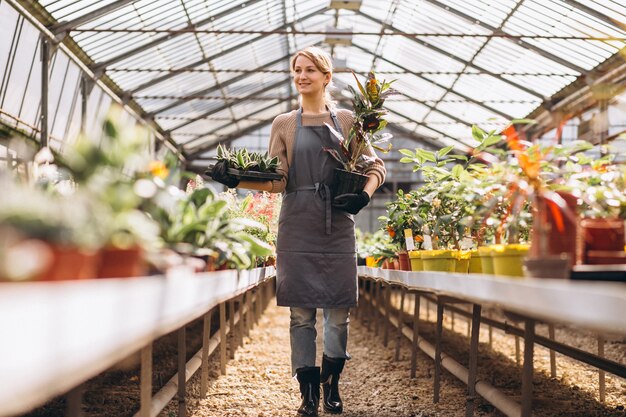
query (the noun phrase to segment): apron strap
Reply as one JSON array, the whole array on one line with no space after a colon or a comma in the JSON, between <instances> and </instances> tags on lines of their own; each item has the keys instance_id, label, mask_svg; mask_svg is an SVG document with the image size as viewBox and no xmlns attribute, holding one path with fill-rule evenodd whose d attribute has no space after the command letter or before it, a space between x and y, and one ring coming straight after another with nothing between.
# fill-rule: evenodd
<instances>
[{"instance_id":1,"label":"apron strap","mask_svg":"<svg viewBox=\"0 0 626 417\"><path fill-rule=\"evenodd\" d=\"M299 128L302 127L302 107L300 107L297 112L296 116L297 122L297 126L295 127Z\"/></svg>"},{"instance_id":2,"label":"apron strap","mask_svg":"<svg viewBox=\"0 0 626 417\"><path fill-rule=\"evenodd\" d=\"M314 191L314 195L320 198L324 201L325 207L325 232L327 235L331 235L332 221L332 215L331 192L330 187L324 183L318 182L311 186L303 186L297 187L285 194L288 194L298 191Z\"/></svg>"}]
</instances>

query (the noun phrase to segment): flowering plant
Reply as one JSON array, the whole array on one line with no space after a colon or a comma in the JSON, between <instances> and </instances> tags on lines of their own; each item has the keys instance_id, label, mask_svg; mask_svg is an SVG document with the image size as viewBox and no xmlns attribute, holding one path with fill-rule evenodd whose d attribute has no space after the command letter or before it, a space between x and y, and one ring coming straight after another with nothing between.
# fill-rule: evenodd
<instances>
[{"instance_id":1,"label":"flowering plant","mask_svg":"<svg viewBox=\"0 0 626 417\"><path fill-rule=\"evenodd\" d=\"M386 98L398 92L390 87L393 82L379 81L373 72L370 72L365 87L361 84L353 72L358 87L358 91L351 86L347 86L352 94L353 109L355 118L347 140L329 124L325 124L339 141L341 149L323 148L334 158L341 163L345 170L351 172L361 172L374 162L374 158L365 154L370 146L385 153L391 149L390 143L385 147L379 146L388 142L392 135L388 133L378 133L385 128L388 122L383 117L387 112L383 107Z\"/></svg>"}]
</instances>

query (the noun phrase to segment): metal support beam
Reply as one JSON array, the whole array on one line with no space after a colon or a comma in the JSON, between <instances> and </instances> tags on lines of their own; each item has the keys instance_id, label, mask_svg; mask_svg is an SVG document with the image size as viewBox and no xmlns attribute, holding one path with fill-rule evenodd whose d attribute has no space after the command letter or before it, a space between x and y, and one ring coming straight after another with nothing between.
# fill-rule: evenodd
<instances>
[{"instance_id":1,"label":"metal support beam","mask_svg":"<svg viewBox=\"0 0 626 417\"><path fill-rule=\"evenodd\" d=\"M417 355L419 335L419 326L420 304L420 295L417 291L414 294L414 302L413 325L412 352L411 356L410 377L412 379L416 378L417 359Z\"/></svg>"},{"instance_id":2,"label":"metal support beam","mask_svg":"<svg viewBox=\"0 0 626 417\"><path fill-rule=\"evenodd\" d=\"M147 43L110 58L105 61L98 63L91 68L96 74L104 71L106 67L110 66L111 64L119 62L141 52L161 44L183 34L182 32L177 34L169 34L157 38ZM241 10L242 4L238 4L215 15L210 16L194 24L187 27L187 29L194 29L210 23L216 19L222 18L230 14ZM250 6L263 0L251 0L242 5ZM212 60L212 57L207 58Z\"/></svg>"},{"instance_id":3,"label":"metal support beam","mask_svg":"<svg viewBox=\"0 0 626 417\"><path fill-rule=\"evenodd\" d=\"M401 287L401 295L400 308L398 312L398 330L396 338L396 342L395 361L399 361L400 357L400 348L402 336L402 332L404 323L404 307L406 292L407 292L406 287Z\"/></svg>"},{"instance_id":4,"label":"metal support beam","mask_svg":"<svg viewBox=\"0 0 626 417\"><path fill-rule=\"evenodd\" d=\"M40 147L43 148L48 146L49 137L48 122L48 103L49 81L50 46L50 40L42 35L41 40L41 103L40 124L41 128L40 139Z\"/></svg>"},{"instance_id":5,"label":"metal support beam","mask_svg":"<svg viewBox=\"0 0 626 417\"><path fill-rule=\"evenodd\" d=\"M556 378L557 374L556 364L556 360L555 351L552 349L549 350L550 362L550 368L551 376L552 378ZM549 323L548 325L549 339L553 341L555 340L555 328L553 323Z\"/></svg>"},{"instance_id":6,"label":"metal support beam","mask_svg":"<svg viewBox=\"0 0 626 417\"><path fill-rule=\"evenodd\" d=\"M219 318L220 324L219 328L220 336L220 367L221 375L225 375L226 373L227 352L226 347L227 347L226 334L226 303L222 302L219 306Z\"/></svg>"},{"instance_id":7,"label":"metal support beam","mask_svg":"<svg viewBox=\"0 0 626 417\"><path fill-rule=\"evenodd\" d=\"M440 398L441 365L442 343L443 317L444 307L443 303L438 297L437 301L436 332L435 359L434 384L433 403L438 403Z\"/></svg>"},{"instance_id":8,"label":"metal support beam","mask_svg":"<svg viewBox=\"0 0 626 417\"><path fill-rule=\"evenodd\" d=\"M83 384L82 384L70 390L66 397L66 416L71 417L82 417L83 415L81 408L84 386Z\"/></svg>"},{"instance_id":9,"label":"metal support beam","mask_svg":"<svg viewBox=\"0 0 626 417\"><path fill-rule=\"evenodd\" d=\"M208 363L210 344L210 338L211 316L211 311L204 314L203 321L203 341L202 348L201 371L201 382L200 395L205 396L208 391L208 387L209 363Z\"/></svg>"},{"instance_id":10,"label":"metal support beam","mask_svg":"<svg viewBox=\"0 0 626 417\"><path fill-rule=\"evenodd\" d=\"M139 417L150 417L150 414L152 406L152 376L153 354L153 343L151 342L141 350L140 387L140 404Z\"/></svg>"},{"instance_id":11,"label":"metal support beam","mask_svg":"<svg viewBox=\"0 0 626 417\"><path fill-rule=\"evenodd\" d=\"M178 331L178 391L177 395L178 397L178 417L186 417L186 353L186 329L183 325Z\"/></svg>"},{"instance_id":12,"label":"metal support beam","mask_svg":"<svg viewBox=\"0 0 626 417\"><path fill-rule=\"evenodd\" d=\"M532 319L525 319L524 336L524 359L522 379L522 399L521 403L522 407L522 417L531 417L532 413L533 377L533 370L535 331L535 321Z\"/></svg>"},{"instance_id":13,"label":"metal support beam","mask_svg":"<svg viewBox=\"0 0 626 417\"><path fill-rule=\"evenodd\" d=\"M66 36L68 32L77 27L101 17L137 0L119 0L87 13L72 20L58 23L49 28L59 39Z\"/></svg>"},{"instance_id":14,"label":"metal support beam","mask_svg":"<svg viewBox=\"0 0 626 417\"><path fill-rule=\"evenodd\" d=\"M474 413L474 402L476 398L476 389L477 371L478 353L481 313L481 304L473 304L472 320L471 325L471 332L470 347L468 385L466 409L466 417L472 417Z\"/></svg>"}]
</instances>

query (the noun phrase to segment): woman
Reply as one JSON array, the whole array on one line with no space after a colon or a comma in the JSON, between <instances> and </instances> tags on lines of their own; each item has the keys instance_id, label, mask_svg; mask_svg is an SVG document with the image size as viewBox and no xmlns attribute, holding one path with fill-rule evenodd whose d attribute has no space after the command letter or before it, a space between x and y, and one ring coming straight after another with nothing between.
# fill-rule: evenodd
<instances>
[{"instance_id":1,"label":"woman","mask_svg":"<svg viewBox=\"0 0 626 417\"><path fill-rule=\"evenodd\" d=\"M329 413L342 413L343 406L338 389L338 382L346 359L350 358L347 349L349 309L357 304L356 248L353 216L369 203L372 194L383 183L386 172L382 160L375 158L375 163L365 172L369 177L362 194L342 194L331 199L329 186L333 180L333 170L340 165L322 148L329 147L338 148L339 144L324 123L330 123L347 138L353 119L349 110L337 110L328 92L332 82L332 60L322 49L311 47L297 52L289 62L295 86L300 95L300 109L276 116L272 125L269 149L270 156L278 156L280 160L279 172L283 176L281 180L263 183L240 181L226 174L227 163L218 163L212 172L213 179L229 186L284 193L277 237L277 305L291 308L290 336L292 372L296 374L300 387L302 403L298 410L299 415L317 416L321 381L324 395L323 407ZM317 308L322 308L324 315L324 349L321 369L315 366L316 352L316 332L315 325ZM376 156L370 147L369 156Z\"/></svg>"}]
</instances>

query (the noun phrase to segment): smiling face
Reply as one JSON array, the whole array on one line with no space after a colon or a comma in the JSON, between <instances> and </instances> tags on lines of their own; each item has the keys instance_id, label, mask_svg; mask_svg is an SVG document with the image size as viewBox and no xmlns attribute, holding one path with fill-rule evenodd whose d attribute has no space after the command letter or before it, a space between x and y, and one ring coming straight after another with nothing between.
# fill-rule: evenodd
<instances>
[{"instance_id":1,"label":"smiling face","mask_svg":"<svg viewBox=\"0 0 626 417\"><path fill-rule=\"evenodd\" d=\"M331 73L323 73L320 69L316 67L315 63L304 55L299 55L296 59L293 66L294 82L296 88L301 95L314 95L323 94L325 85L329 83L331 78Z\"/></svg>"}]
</instances>

